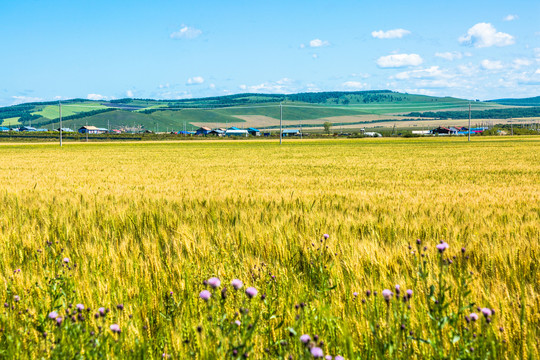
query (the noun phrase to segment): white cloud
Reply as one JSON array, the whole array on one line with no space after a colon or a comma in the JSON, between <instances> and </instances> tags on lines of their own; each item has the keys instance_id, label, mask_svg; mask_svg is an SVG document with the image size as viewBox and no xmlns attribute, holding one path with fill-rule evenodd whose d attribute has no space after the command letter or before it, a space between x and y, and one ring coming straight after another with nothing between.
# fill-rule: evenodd
<instances>
[{"instance_id":1,"label":"white cloud","mask_svg":"<svg viewBox=\"0 0 540 360\"><path fill-rule=\"evenodd\" d=\"M536 75L540 75L540 68L536 70L534 74Z\"/></svg>"},{"instance_id":2,"label":"white cloud","mask_svg":"<svg viewBox=\"0 0 540 360\"><path fill-rule=\"evenodd\" d=\"M126 96L130 98L133 98L134 96L133 91L131 90L127 90L126 92Z\"/></svg>"},{"instance_id":3,"label":"white cloud","mask_svg":"<svg viewBox=\"0 0 540 360\"><path fill-rule=\"evenodd\" d=\"M312 58L315 59L319 58L318 57L318 54L314 53L313 55L312 53Z\"/></svg>"},{"instance_id":4,"label":"white cloud","mask_svg":"<svg viewBox=\"0 0 540 360\"><path fill-rule=\"evenodd\" d=\"M442 58L446 60L452 61L458 59L462 59L464 55L463 53L454 51L455 52L439 52L435 53L435 56L438 57Z\"/></svg>"},{"instance_id":5,"label":"white cloud","mask_svg":"<svg viewBox=\"0 0 540 360\"><path fill-rule=\"evenodd\" d=\"M446 72L440 69L439 66L433 66L428 68L408 71L402 72L395 75L394 78L399 80L420 79L446 78L450 78L452 76L447 75Z\"/></svg>"},{"instance_id":6,"label":"white cloud","mask_svg":"<svg viewBox=\"0 0 540 360\"><path fill-rule=\"evenodd\" d=\"M481 65L484 69L489 70L499 70L503 68L501 61L493 61L486 59L484 60L482 60Z\"/></svg>"},{"instance_id":7,"label":"white cloud","mask_svg":"<svg viewBox=\"0 0 540 360\"><path fill-rule=\"evenodd\" d=\"M363 83L358 81L347 81L343 83L342 82L342 87L349 89L365 89L368 85L367 83Z\"/></svg>"},{"instance_id":8,"label":"white cloud","mask_svg":"<svg viewBox=\"0 0 540 360\"><path fill-rule=\"evenodd\" d=\"M159 87L160 89L169 88L170 86L170 84L168 83L164 84L160 84Z\"/></svg>"},{"instance_id":9,"label":"white cloud","mask_svg":"<svg viewBox=\"0 0 540 360\"><path fill-rule=\"evenodd\" d=\"M179 30L170 34L171 39L193 39L197 37L202 34L202 31L193 27L188 26L183 24Z\"/></svg>"},{"instance_id":10,"label":"white cloud","mask_svg":"<svg viewBox=\"0 0 540 360\"><path fill-rule=\"evenodd\" d=\"M432 90L424 89L417 89L419 88L413 89L409 88L405 89L398 89L400 88L394 90L402 93L415 94L432 96L436 96L438 94Z\"/></svg>"},{"instance_id":11,"label":"white cloud","mask_svg":"<svg viewBox=\"0 0 540 360\"><path fill-rule=\"evenodd\" d=\"M382 68L395 68L411 66L417 66L423 63L423 59L417 54L391 54L393 55L384 56L380 57L377 61L377 65Z\"/></svg>"},{"instance_id":12,"label":"white cloud","mask_svg":"<svg viewBox=\"0 0 540 360\"><path fill-rule=\"evenodd\" d=\"M209 85L210 90L211 89L215 89L216 87L216 85L212 83Z\"/></svg>"},{"instance_id":13,"label":"white cloud","mask_svg":"<svg viewBox=\"0 0 540 360\"><path fill-rule=\"evenodd\" d=\"M198 85L204 83L204 78L200 76L194 76L196 77L192 77L187 80L187 85Z\"/></svg>"},{"instance_id":14,"label":"white cloud","mask_svg":"<svg viewBox=\"0 0 540 360\"><path fill-rule=\"evenodd\" d=\"M293 86L293 81L287 78L283 78L279 80L274 82L265 82L257 85L253 85L249 86L244 84L240 85L240 89L253 93L292 93L298 90Z\"/></svg>"},{"instance_id":15,"label":"white cloud","mask_svg":"<svg viewBox=\"0 0 540 360\"><path fill-rule=\"evenodd\" d=\"M13 101L12 105L14 105L31 102L37 102L44 101L44 99L38 97L20 96L12 96Z\"/></svg>"},{"instance_id":16,"label":"white cloud","mask_svg":"<svg viewBox=\"0 0 540 360\"><path fill-rule=\"evenodd\" d=\"M314 39L309 42L309 46L313 48L318 47L322 47L329 46L330 44L328 41L319 39Z\"/></svg>"},{"instance_id":17,"label":"white cloud","mask_svg":"<svg viewBox=\"0 0 540 360\"><path fill-rule=\"evenodd\" d=\"M497 32L495 28L489 23L478 23L472 27L468 30L467 34L459 38L459 42L463 44L473 46L477 48L482 48L494 46L506 46L514 44L515 40L513 36L509 34L501 32Z\"/></svg>"},{"instance_id":18,"label":"white cloud","mask_svg":"<svg viewBox=\"0 0 540 360\"><path fill-rule=\"evenodd\" d=\"M540 62L540 48L535 48L534 50L535 56L535 60L538 62Z\"/></svg>"},{"instance_id":19,"label":"white cloud","mask_svg":"<svg viewBox=\"0 0 540 360\"><path fill-rule=\"evenodd\" d=\"M87 99L91 100L95 100L97 101L102 100L106 100L107 98L108 97L98 94L88 94L87 97Z\"/></svg>"},{"instance_id":20,"label":"white cloud","mask_svg":"<svg viewBox=\"0 0 540 360\"><path fill-rule=\"evenodd\" d=\"M305 44L300 44L300 48L303 49L305 48Z\"/></svg>"},{"instance_id":21,"label":"white cloud","mask_svg":"<svg viewBox=\"0 0 540 360\"><path fill-rule=\"evenodd\" d=\"M404 29L398 28L400 29L396 29L385 31L381 30L377 31L374 31L371 33L372 37L382 39L390 39L401 38L411 33L410 31Z\"/></svg>"},{"instance_id":22,"label":"white cloud","mask_svg":"<svg viewBox=\"0 0 540 360\"><path fill-rule=\"evenodd\" d=\"M507 15L503 20L506 21L511 21L515 20L519 18L518 15L512 14Z\"/></svg>"},{"instance_id":23,"label":"white cloud","mask_svg":"<svg viewBox=\"0 0 540 360\"><path fill-rule=\"evenodd\" d=\"M522 58L518 58L513 60L513 67L517 69L528 66L532 65L533 62L531 60Z\"/></svg>"}]
</instances>

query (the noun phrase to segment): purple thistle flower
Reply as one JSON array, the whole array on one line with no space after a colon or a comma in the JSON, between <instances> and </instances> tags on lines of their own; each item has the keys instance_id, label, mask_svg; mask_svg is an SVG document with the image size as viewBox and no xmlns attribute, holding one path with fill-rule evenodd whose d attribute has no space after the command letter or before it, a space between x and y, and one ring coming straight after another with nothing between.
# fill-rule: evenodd
<instances>
[{"instance_id":1,"label":"purple thistle flower","mask_svg":"<svg viewBox=\"0 0 540 360\"><path fill-rule=\"evenodd\" d=\"M393 293L388 289L384 289L382 292L383 298L387 301L389 301L393 295Z\"/></svg>"},{"instance_id":2,"label":"purple thistle flower","mask_svg":"<svg viewBox=\"0 0 540 360\"><path fill-rule=\"evenodd\" d=\"M440 253L442 253L447 249L449 248L449 245L445 242L440 241L442 242L436 246L436 247Z\"/></svg>"},{"instance_id":3,"label":"purple thistle flower","mask_svg":"<svg viewBox=\"0 0 540 360\"><path fill-rule=\"evenodd\" d=\"M482 308L481 310L482 314L486 317L488 317L492 315L492 310L488 308Z\"/></svg>"},{"instance_id":4,"label":"purple thistle flower","mask_svg":"<svg viewBox=\"0 0 540 360\"><path fill-rule=\"evenodd\" d=\"M324 353L322 349L318 347L314 347L312 348L311 349L311 353L314 358L322 358L324 355Z\"/></svg>"},{"instance_id":5,"label":"purple thistle flower","mask_svg":"<svg viewBox=\"0 0 540 360\"><path fill-rule=\"evenodd\" d=\"M49 313L48 317L53 320L57 318L60 315L55 311L53 311Z\"/></svg>"},{"instance_id":6,"label":"purple thistle flower","mask_svg":"<svg viewBox=\"0 0 540 360\"><path fill-rule=\"evenodd\" d=\"M357 297L358 295L357 291L356 293L355 291L353 294L354 297Z\"/></svg>"},{"instance_id":7,"label":"purple thistle flower","mask_svg":"<svg viewBox=\"0 0 540 360\"><path fill-rule=\"evenodd\" d=\"M200 292L199 296L202 300L207 301L210 299L211 295L211 294L208 290L204 290Z\"/></svg>"},{"instance_id":8,"label":"purple thistle flower","mask_svg":"<svg viewBox=\"0 0 540 360\"><path fill-rule=\"evenodd\" d=\"M254 297L257 295L257 291L254 287L250 287L248 288L247 288L245 292L249 298L253 298Z\"/></svg>"},{"instance_id":9,"label":"purple thistle flower","mask_svg":"<svg viewBox=\"0 0 540 360\"><path fill-rule=\"evenodd\" d=\"M221 282L218 277L213 277L209 279L208 279L207 283L213 288L216 288L220 286Z\"/></svg>"},{"instance_id":10,"label":"purple thistle flower","mask_svg":"<svg viewBox=\"0 0 540 360\"><path fill-rule=\"evenodd\" d=\"M85 309L84 305L82 304L77 304L76 307L79 311L81 311Z\"/></svg>"},{"instance_id":11,"label":"purple thistle flower","mask_svg":"<svg viewBox=\"0 0 540 360\"><path fill-rule=\"evenodd\" d=\"M243 286L243 285L242 281L238 279L235 279L231 281L231 284L235 290L238 290L242 288Z\"/></svg>"},{"instance_id":12,"label":"purple thistle flower","mask_svg":"<svg viewBox=\"0 0 540 360\"><path fill-rule=\"evenodd\" d=\"M63 262L67 264L68 263L70 262L70 259L66 257L64 259L63 257Z\"/></svg>"},{"instance_id":13,"label":"purple thistle flower","mask_svg":"<svg viewBox=\"0 0 540 360\"><path fill-rule=\"evenodd\" d=\"M479 317L476 313L471 313L469 316L472 321L477 321Z\"/></svg>"},{"instance_id":14,"label":"purple thistle flower","mask_svg":"<svg viewBox=\"0 0 540 360\"><path fill-rule=\"evenodd\" d=\"M100 307L98 310L98 311L101 316L105 316L106 314L105 308L104 307Z\"/></svg>"},{"instance_id":15,"label":"purple thistle flower","mask_svg":"<svg viewBox=\"0 0 540 360\"><path fill-rule=\"evenodd\" d=\"M345 360L342 356L338 355L333 359L336 360Z\"/></svg>"},{"instance_id":16,"label":"purple thistle flower","mask_svg":"<svg viewBox=\"0 0 540 360\"><path fill-rule=\"evenodd\" d=\"M63 320L63 318L61 317L56 317L56 320L55 318L57 325L61 325Z\"/></svg>"},{"instance_id":17,"label":"purple thistle flower","mask_svg":"<svg viewBox=\"0 0 540 360\"><path fill-rule=\"evenodd\" d=\"M121 331L120 326L117 324L114 324L110 325L110 330L115 333L120 333Z\"/></svg>"},{"instance_id":18,"label":"purple thistle flower","mask_svg":"<svg viewBox=\"0 0 540 360\"><path fill-rule=\"evenodd\" d=\"M397 295L401 294L400 293L400 286L399 285L395 285L395 290Z\"/></svg>"},{"instance_id":19,"label":"purple thistle flower","mask_svg":"<svg viewBox=\"0 0 540 360\"><path fill-rule=\"evenodd\" d=\"M330 355L326 355L325 358L325 360L332 360L332 356Z\"/></svg>"},{"instance_id":20,"label":"purple thistle flower","mask_svg":"<svg viewBox=\"0 0 540 360\"><path fill-rule=\"evenodd\" d=\"M311 338L308 334L305 334L300 336L300 341L304 344L308 344L310 342Z\"/></svg>"},{"instance_id":21,"label":"purple thistle flower","mask_svg":"<svg viewBox=\"0 0 540 360\"><path fill-rule=\"evenodd\" d=\"M411 298L413 294L413 291L410 289L409 288L406 292L408 298Z\"/></svg>"},{"instance_id":22,"label":"purple thistle flower","mask_svg":"<svg viewBox=\"0 0 540 360\"><path fill-rule=\"evenodd\" d=\"M238 326L241 326L241 321L240 320L236 320L234 323Z\"/></svg>"},{"instance_id":23,"label":"purple thistle flower","mask_svg":"<svg viewBox=\"0 0 540 360\"><path fill-rule=\"evenodd\" d=\"M19 302L20 301L20 297L17 295L16 294L13 298L15 302Z\"/></svg>"},{"instance_id":24,"label":"purple thistle flower","mask_svg":"<svg viewBox=\"0 0 540 360\"><path fill-rule=\"evenodd\" d=\"M328 239L329 238L329 234L325 234L323 235L324 239Z\"/></svg>"},{"instance_id":25,"label":"purple thistle flower","mask_svg":"<svg viewBox=\"0 0 540 360\"><path fill-rule=\"evenodd\" d=\"M117 306L117 310L118 309L122 311L124 309L124 305L122 304L118 304Z\"/></svg>"}]
</instances>

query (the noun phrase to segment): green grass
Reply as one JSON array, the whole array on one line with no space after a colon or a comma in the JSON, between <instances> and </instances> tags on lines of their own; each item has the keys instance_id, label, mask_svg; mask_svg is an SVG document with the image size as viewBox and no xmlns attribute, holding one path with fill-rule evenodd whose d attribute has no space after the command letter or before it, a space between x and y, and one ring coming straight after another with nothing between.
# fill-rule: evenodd
<instances>
[{"instance_id":1,"label":"green grass","mask_svg":"<svg viewBox=\"0 0 540 360\"><path fill-rule=\"evenodd\" d=\"M86 102L84 103L80 103L66 104L62 106L62 116L68 116L83 112L107 108L104 106L94 102ZM45 118L50 119L59 119L59 105L46 105L42 110L31 113L34 115L39 115Z\"/></svg>"},{"instance_id":2,"label":"green grass","mask_svg":"<svg viewBox=\"0 0 540 360\"><path fill-rule=\"evenodd\" d=\"M12 118L3 119L2 123L1 121L0 124L2 126L9 126L20 125L19 121L19 117L16 117Z\"/></svg>"}]
</instances>

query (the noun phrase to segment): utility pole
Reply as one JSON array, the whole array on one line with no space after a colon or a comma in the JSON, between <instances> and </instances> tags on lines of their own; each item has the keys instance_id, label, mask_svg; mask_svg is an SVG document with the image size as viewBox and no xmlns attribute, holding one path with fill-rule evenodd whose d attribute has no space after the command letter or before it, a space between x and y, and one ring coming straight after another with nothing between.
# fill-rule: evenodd
<instances>
[{"instance_id":1,"label":"utility pole","mask_svg":"<svg viewBox=\"0 0 540 360\"><path fill-rule=\"evenodd\" d=\"M60 126L59 130L60 138L59 136L60 147L62 147L62 117L61 106L61 102L59 99L59 126Z\"/></svg>"},{"instance_id":2,"label":"utility pole","mask_svg":"<svg viewBox=\"0 0 540 360\"><path fill-rule=\"evenodd\" d=\"M280 146L282 143L282 104L280 101Z\"/></svg>"},{"instance_id":3,"label":"utility pole","mask_svg":"<svg viewBox=\"0 0 540 360\"><path fill-rule=\"evenodd\" d=\"M470 142L471 130L471 102L469 102L469 112L468 129L468 142Z\"/></svg>"}]
</instances>

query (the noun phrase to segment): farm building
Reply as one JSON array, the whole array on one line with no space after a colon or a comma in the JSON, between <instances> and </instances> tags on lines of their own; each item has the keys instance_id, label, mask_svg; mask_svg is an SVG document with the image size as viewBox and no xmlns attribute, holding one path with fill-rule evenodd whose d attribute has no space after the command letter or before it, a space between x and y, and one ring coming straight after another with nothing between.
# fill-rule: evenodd
<instances>
[{"instance_id":1,"label":"farm building","mask_svg":"<svg viewBox=\"0 0 540 360\"><path fill-rule=\"evenodd\" d=\"M441 135L450 135L451 133L451 132L450 128L443 127L439 126L438 128L431 130L432 134Z\"/></svg>"},{"instance_id":2,"label":"farm building","mask_svg":"<svg viewBox=\"0 0 540 360\"><path fill-rule=\"evenodd\" d=\"M286 129L282 131L282 135L285 136L299 136L300 134L300 130L296 129Z\"/></svg>"},{"instance_id":3,"label":"farm building","mask_svg":"<svg viewBox=\"0 0 540 360\"><path fill-rule=\"evenodd\" d=\"M231 128L226 130L224 134L226 136L238 136L247 137L248 135L249 134L247 130L245 130L239 129L235 127L231 127Z\"/></svg>"},{"instance_id":4,"label":"farm building","mask_svg":"<svg viewBox=\"0 0 540 360\"><path fill-rule=\"evenodd\" d=\"M382 134L381 134L377 132L364 132L364 136L371 137L382 137Z\"/></svg>"},{"instance_id":5,"label":"farm building","mask_svg":"<svg viewBox=\"0 0 540 360\"><path fill-rule=\"evenodd\" d=\"M247 129L248 133L253 136L261 136L261 134L260 130L251 127Z\"/></svg>"},{"instance_id":6,"label":"farm building","mask_svg":"<svg viewBox=\"0 0 540 360\"><path fill-rule=\"evenodd\" d=\"M0 132L7 132L11 130L9 128L0 126Z\"/></svg>"},{"instance_id":7,"label":"farm building","mask_svg":"<svg viewBox=\"0 0 540 360\"><path fill-rule=\"evenodd\" d=\"M84 126L82 126L82 127L78 129L78 132L82 134L102 134L107 132L109 130L102 128L98 128L94 126L88 125Z\"/></svg>"},{"instance_id":8,"label":"farm building","mask_svg":"<svg viewBox=\"0 0 540 360\"><path fill-rule=\"evenodd\" d=\"M203 135L205 136L209 134L212 130L211 128L203 126L196 130L196 135Z\"/></svg>"},{"instance_id":9,"label":"farm building","mask_svg":"<svg viewBox=\"0 0 540 360\"><path fill-rule=\"evenodd\" d=\"M69 128L61 128L62 132L73 132L75 131ZM60 128L58 128L54 131L60 132Z\"/></svg>"},{"instance_id":10,"label":"farm building","mask_svg":"<svg viewBox=\"0 0 540 360\"><path fill-rule=\"evenodd\" d=\"M37 131L37 129L33 127L29 126L23 126L19 128L19 131L24 132L32 132Z\"/></svg>"},{"instance_id":11,"label":"farm building","mask_svg":"<svg viewBox=\"0 0 540 360\"><path fill-rule=\"evenodd\" d=\"M226 130L217 128L219 129L214 129L209 132L208 135L219 136L224 136Z\"/></svg>"}]
</instances>

